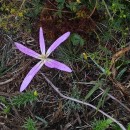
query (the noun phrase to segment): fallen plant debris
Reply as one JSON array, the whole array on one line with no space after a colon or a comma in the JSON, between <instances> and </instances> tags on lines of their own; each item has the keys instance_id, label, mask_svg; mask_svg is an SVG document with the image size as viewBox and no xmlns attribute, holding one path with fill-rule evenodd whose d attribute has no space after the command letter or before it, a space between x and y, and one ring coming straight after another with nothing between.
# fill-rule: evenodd
<instances>
[{"instance_id":1,"label":"fallen plant debris","mask_svg":"<svg viewBox=\"0 0 130 130\"><path fill-rule=\"evenodd\" d=\"M126 53L129 51L130 51L130 46L123 48L119 51L115 53L112 57L110 69L115 70L114 65L115 65L116 61L120 60L118 59L120 58ZM114 78L115 76L114 72L115 72L115 71L112 73L113 75Z\"/></svg>"},{"instance_id":2,"label":"fallen plant debris","mask_svg":"<svg viewBox=\"0 0 130 130\"><path fill-rule=\"evenodd\" d=\"M78 100L67 96L63 95L56 86L54 86L52 82L42 73L43 76L51 86L59 95L65 99L71 100L76 102L79 103L83 104L92 108L96 110L98 110L98 112L102 113L104 115L109 118L114 122L118 124L122 130L126 130L126 128L116 120L101 110L94 106L90 104L83 101Z\"/></svg>"}]
</instances>

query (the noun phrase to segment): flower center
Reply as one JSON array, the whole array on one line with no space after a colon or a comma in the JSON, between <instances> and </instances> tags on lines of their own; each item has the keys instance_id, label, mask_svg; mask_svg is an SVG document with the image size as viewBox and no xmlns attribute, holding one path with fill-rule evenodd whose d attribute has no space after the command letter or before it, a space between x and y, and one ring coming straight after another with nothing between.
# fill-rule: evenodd
<instances>
[{"instance_id":1,"label":"flower center","mask_svg":"<svg viewBox=\"0 0 130 130\"><path fill-rule=\"evenodd\" d=\"M42 60L46 60L47 58L47 56L42 54L41 56L40 54L40 59Z\"/></svg>"}]
</instances>

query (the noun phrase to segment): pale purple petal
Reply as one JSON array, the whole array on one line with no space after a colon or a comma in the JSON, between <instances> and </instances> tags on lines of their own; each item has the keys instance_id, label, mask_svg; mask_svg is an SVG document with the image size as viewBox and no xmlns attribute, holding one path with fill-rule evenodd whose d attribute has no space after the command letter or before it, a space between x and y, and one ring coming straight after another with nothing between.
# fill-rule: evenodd
<instances>
[{"instance_id":1,"label":"pale purple petal","mask_svg":"<svg viewBox=\"0 0 130 130\"><path fill-rule=\"evenodd\" d=\"M69 67L64 64L52 59L47 59L47 61L45 63L46 66L50 68L54 68L64 71L68 72L72 72L72 71Z\"/></svg>"},{"instance_id":2,"label":"pale purple petal","mask_svg":"<svg viewBox=\"0 0 130 130\"><path fill-rule=\"evenodd\" d=\"M29 84L38 71L40 70L44 63L41 61L37 63L29 72L24 79L20 88L20 92L21 92L26 89L26 88Z\"/></svg>"},{"instance_id":3,"label":"pale purple petal","mask_svg":"<svg viewBox=\"0 0 130 130\"><path fill-rule=\"evenodd\" d=\"M69 37L70 33L71 32L68 32L66 33L61 36L51 45L47 51L46 55L49 56L51 53L52 52L63 42Z\"/></svg>"},{"instance_id":4,"label":"pale purple petal","mask_svg":"<svg viewBox=\"0 0 130 130\"><path fill-rule=\"evenodd\" d=\"M19 43L15 42L16 47L22 52L32 57L39 59L40 56L41 55L32 50Z\"/></svg>"},{"instance_id":5,"label":"pale purple petal","mask_svg":"<svg viewBox=\"0 0 130 130\"><path fill-rule=\"evenodd\" d=\"M45 42L43 34L43 30L41 26L40 28L39 33L39 40L41 52L43 54L45 54Z\"/></svg>"}]
</instances>

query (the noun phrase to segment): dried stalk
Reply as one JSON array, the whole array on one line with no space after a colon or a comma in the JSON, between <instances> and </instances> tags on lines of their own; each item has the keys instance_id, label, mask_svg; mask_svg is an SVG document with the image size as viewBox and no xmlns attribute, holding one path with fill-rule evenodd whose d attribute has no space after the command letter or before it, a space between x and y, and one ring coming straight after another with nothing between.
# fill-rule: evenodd
<instances>
[{"instance_id":1,"label":"dried stalk","mask_svg":"<svg viewBox=\"0 0 130 130\"><path fill-rule=\"evenodd\" d=\"M55 85L42 73L41 72L42 75L51 86L62 98L73 101L78 103L83 104L92 108L103 114L103 115L107 117L117 124L119 125L122 130L126 130L126 128L118 121L106 113L92 105L92 104L84 102L85 101L81 101L74 98L63 95Z\"/></svg>"}]
</instances>

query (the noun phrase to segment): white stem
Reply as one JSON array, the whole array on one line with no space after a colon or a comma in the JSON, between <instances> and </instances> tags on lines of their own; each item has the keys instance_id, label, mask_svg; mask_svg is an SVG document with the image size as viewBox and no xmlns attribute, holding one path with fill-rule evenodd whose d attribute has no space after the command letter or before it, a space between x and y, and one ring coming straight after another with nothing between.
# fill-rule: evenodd
<instances>
[{"instance_id":1,"label":"white stem","mask_svg":"<svg viewBox=\"0 0 130 130\"><path fill-rule=\"evenodd\" d=\"M122 130L126 130L126 128L120 123L115 119L103 111L97 108L93 105L89 103L83 102L85 101L76 100L78 99L73 98L63 95L55 85L42 73L42 75L51 86L59 95L65 99L67 99L78 103L83 104L92 108L96 110L104 115L110 119L114 122L119 125Z\"/></svg>"}]
</instances>

